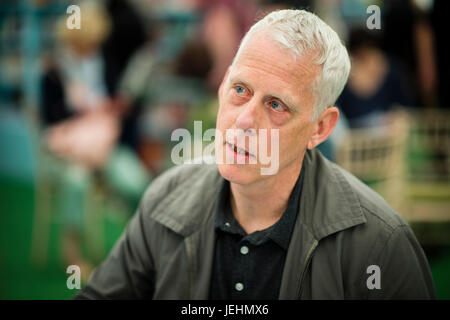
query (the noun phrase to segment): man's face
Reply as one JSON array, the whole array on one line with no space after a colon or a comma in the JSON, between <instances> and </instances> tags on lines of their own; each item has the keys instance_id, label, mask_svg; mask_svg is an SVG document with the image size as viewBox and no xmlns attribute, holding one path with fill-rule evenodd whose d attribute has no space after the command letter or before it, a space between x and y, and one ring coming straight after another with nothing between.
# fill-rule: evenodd
<instances>
[{"instance_id":1,"label":"man's face","mask_svg":"<svg viewBox=\"0 0 450 320\"><path fill-rule=\"evenodd\" d=\"M246 130L253 129L256 136L260 135L260 129L267 129L267 144L268 154L273 159L277 158L270 152L275 149L271 142L270 135L271 129L278 129L279 134L278 155L278 175L294 167L300 168L299 163L302 159L308 143L313 135L315 126L311 120L314 102L312 87L313 81L320 70L319 67L310 63L311 55L305 55L295 60L293 55L269 37L265 31L261 31L254 34L249 40L241 52L236 62L226 75L219 90L219 108L216 127L224 136L223 143L215 146L221 148L224 156L223 161L219 163L219 171L224 178L232 182L240 184L250 184L272 177L261 173L261 167L267 167L262 164L257 154L257 164L227 164L227 152L233 154L234 145L249 151L247 139L247 146L239 145L236 139L224 137L227 129L241 129Z\"/></svg>"}]
</instances>

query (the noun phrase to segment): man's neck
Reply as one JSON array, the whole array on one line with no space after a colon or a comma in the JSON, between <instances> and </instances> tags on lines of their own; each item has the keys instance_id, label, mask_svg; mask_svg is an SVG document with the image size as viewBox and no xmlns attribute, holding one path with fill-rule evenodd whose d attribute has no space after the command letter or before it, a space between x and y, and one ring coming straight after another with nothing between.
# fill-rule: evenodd
<instances>
[{"instance_id":1,"label":"man's neck","mask_svg":"<svg viewBox=\"0 0 450 320\"><path fill-rule=\"evenodd\" d=\"M287 207L291 193L299 176L302 166L302 158L284 169L277 174L257 182L250 185L241 185L230 182L231 194L231 206L234 216L239 223L248 234L258 230L263 230L269 227L278 221Z\"/></svg>"}]
</instances>

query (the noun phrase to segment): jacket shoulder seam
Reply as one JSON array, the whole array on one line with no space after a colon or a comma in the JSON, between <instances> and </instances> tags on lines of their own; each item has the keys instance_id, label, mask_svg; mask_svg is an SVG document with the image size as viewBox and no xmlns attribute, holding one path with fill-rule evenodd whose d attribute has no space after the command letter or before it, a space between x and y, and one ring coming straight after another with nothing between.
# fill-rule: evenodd
<instances>
[{"instance_id":1,"label":"jacket shoulder seam","mask_svg":"<svg viewBox=\"0 0 450 320\"><path fill-rule=\"evenodd\" d=\"M394 224L388 221L382 217L376 212L370 208L369 208L362 203L360 200L361 206L361 208L365 210L364 211L370 214L374 217L380 221L387 227L393 231L397 228L401 226L407 226L406 222L402 221L398 221L398 223Z\"/></svg>"}]
</instances>

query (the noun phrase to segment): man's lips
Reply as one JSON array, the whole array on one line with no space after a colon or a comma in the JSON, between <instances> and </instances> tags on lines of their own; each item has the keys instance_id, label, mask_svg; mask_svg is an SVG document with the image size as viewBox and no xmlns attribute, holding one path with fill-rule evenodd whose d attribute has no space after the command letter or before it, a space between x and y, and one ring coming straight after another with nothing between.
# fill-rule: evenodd
<instances>
[{"instance_id":1,"label":"man's lips","mask_svg":"<svg viewBox=\"0 0 450 320\"><path fill-rule=\"evenodd\" d=\"M232 143L226 142L226 145L235 152L235 153L240 154L251 157L255 157L254 155L250 153L246 150L242 148L237 147L236 145Z\"/></svg>"}]
</instances>

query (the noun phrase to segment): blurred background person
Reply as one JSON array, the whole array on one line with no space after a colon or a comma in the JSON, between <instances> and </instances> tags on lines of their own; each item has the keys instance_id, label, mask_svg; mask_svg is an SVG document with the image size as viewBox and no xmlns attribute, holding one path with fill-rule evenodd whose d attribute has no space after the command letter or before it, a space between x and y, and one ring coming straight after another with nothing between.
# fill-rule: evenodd
<instances>
[{"instance_id":1,"label":"blurred background person","mask_svg":"<svg viewBox=\"0 0 450 320\"><path fill-rule=\"evenodd\" d=\"M393 109L395 105L410 106L413 104L412 91L409 87L404 74L400 66L396 61L385 54L381 47L380 36L372 31L364 29L356 29L351 32L349 37L348 46L352 64L352 68L348 83L339 98L337 103L351 128L380 127L387 121L389 111Z\"/></svg>"},{"instance_id":2,"label":"blurred background person","mask_svg":"<svg viewBox=\"0 0 450 320\"><path fill-rule=\"evenodd\" d=\"M254 22L260 7L260 1L256 0L243 1L235 0L199 0L199 7L204 16L204 20L202 28L202 35L207 48L211 55L213 64L207 78L208 84L213 90L217 90L228 67L231 63L239 45L240 41L250 27Z\"/></svg>"},{"instance_id":3,"label":"blurred background person","mask_svg":"<svg viewBox=\"0 0 450 320\"><path fill-rule=\"evenodd\" d=\"M430 16L433 6L433 1L413 0L395 0L393 1L383 1L382 11L383 19L383 25L382 29L383 39L383 49L386 53L400 61L405 72L409 80L413 95L413 102L415 106L426 107L436 107L438 102L436 97L437 81L437 72L434 36L430 20Z\"/></svg>"},{"instance_id":4,"label":"blurred background person","mask_svg":"<svg viewBox=\"0 0 450 320\"><path fill-rule=\"evenodd\" d=\"M131 113L130 106L116 94L116 85L133 49L128 47L117 50L118 37L124 37L120 18L113 29L112 17L100 2L86 1L79 3L81 14L81 29L67 29L65 16L59 23L60 46L57 53L48 59L47 69L43 76L41 116L45 131L45 145L50 152L46 160L46 167L53 171L55 176L63 180L61 184L62 201L60 209L67 227L64 239L63 253L65 264L80 266L84 275L89 275L92 268L89 261L82 257L80 241L83 215L86 214L84 204L94 173L115 170L122 165L123 161L127 161L127 171L120 179L109 179L117 190L135 202L148 183L145 172L131 149L130 140L123 141L130 145L126 147L120 145L120 137L130 133L123 130L127 113ZM112 11L116 10L117 1L111 1ZM115 175L120 174L120 169Z\"/></svg>"}]
</instances>

